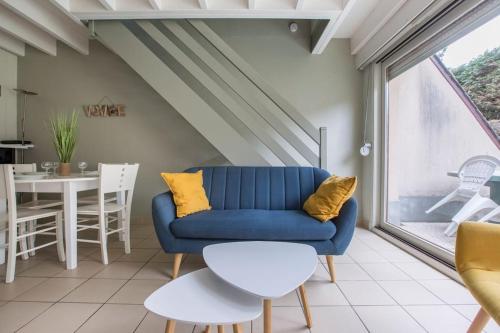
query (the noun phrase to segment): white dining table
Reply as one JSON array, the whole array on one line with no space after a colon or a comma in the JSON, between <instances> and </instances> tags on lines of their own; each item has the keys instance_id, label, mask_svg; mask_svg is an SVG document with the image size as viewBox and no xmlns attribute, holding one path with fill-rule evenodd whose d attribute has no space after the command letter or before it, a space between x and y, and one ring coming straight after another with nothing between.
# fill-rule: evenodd
<instances>
[{"instance_id":1,"label":"white dining table","mask_svg":"<svg viewBox=\"0 0 500 333\"><path fill-rule=\"evenodd\" d=\"M99 185L99 177L94 175L71 174L70 176L65 176L49 175L39 179L15 179L16 192L58 193L62 194L64 206L64 223L65 235L66 265L67 269L75 269L77 265L77 193L83 191L97 189ZM0 205L0 210L4 209L5 205ZM1 252L0 258L4 258L4 253ZM4 252L6 249L0 249L0 251ZM120 200L119 196L117 199Z\"/></svg>"}]
</instances>

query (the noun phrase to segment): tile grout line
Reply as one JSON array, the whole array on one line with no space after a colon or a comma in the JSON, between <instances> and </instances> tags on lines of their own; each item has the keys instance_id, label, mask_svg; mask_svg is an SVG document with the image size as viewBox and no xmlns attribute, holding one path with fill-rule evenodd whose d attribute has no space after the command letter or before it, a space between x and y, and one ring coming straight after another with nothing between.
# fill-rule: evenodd
<instances>
[{"instance_id":1,"label":"tile grout line","mask_svg":"<svg viewBox=\"0 0 500 333\"><path fill-rule=\"evenodd\" d=\"M399 306L415 323L425 331L427 331L425 327L412 315L408 311L405 307L405 305L400 304L391 294L387 292L379 282L380 281L374 280L375 283L390 297L396 302L397 306ZM410 281L414 281L418 284L421 285L418 280L414 279L413 277L409 275L412 280ZM435 296L446 304L443 300L435 295L431 291L431 294ZM369 273L360 265L361 269L364 270L368 275ZM377 250L373 250L379 254ZM429 306L427 305L420 305L423 306ZM425 287L423 286L425 290L426 288ZM369 246L368 243L367 246Z\"/></svg>"},{"instance_id":2,"label":"tile grout line","mask_svg":"<svg viewBox=\"0 0 500 333\"><path fill-rule=\"evenodd\" d=\"M367 332L370 332L366 324L362 319L359 314L356 310L351 302L347 297L342 289L337 283L337 281L334 282L336 283L334 283L340 292L346 300L350 308L358 319ZM322 262L323 267L326 269L326 267ZM354 260L355 259L351 258L352 259Z\"/></svg>"}]
</instances>

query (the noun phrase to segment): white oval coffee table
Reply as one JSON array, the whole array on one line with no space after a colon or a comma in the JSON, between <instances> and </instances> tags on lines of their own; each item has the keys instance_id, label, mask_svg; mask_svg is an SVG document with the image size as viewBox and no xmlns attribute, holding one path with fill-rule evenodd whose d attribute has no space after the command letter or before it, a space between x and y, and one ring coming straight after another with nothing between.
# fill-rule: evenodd
<instances>
[{"instance_id":1,"label":"white oval coffee table","mask_svg":"<svg viewBox=\"0 0 500 333\"><path fill-rule=\"evenodd\" d=\"M271 312L273 299L282 297L298 288L300 293L307 325L310 329L312 324L304 283L315 272L318 260L316 250L311 246L297 243L281 242L249 241L251 242L235 242L210 245L203 249L203 257L209 268L219 277L237 288L264 299L264 333L272 332Z\"/></svg>"},{"instance_id":2,"label":"white oval coffee table","mask_svg":"<svg viewBox=\"0 0 500 333\"><path fill-rule=\"evenodd\" d=\"M219 278L208 267L200 270L187 274L168 283L151 294L144 302L145 307L152 312L168 319L165 331L167 333L173 333L175 328L175 322L180 321L194 324L217 325L219 333L223 332L223 325L229 324L233 326L234 333L242 333L240 323L250 321L259 317L262 312L262 302L260 298L242 291ZM209 331L208 325L205 332Z\"/></svg>"}]
</instances>

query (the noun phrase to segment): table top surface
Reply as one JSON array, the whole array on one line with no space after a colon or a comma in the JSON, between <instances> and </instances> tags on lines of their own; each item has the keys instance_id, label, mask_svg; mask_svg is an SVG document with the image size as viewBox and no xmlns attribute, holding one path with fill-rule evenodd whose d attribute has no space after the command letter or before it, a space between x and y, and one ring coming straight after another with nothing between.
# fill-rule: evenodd
<instances>
[{"instance_id":1,"label":"table top surface","mask_svg":"<svg viewBox=\"0 0 500 333\"><path fill-rule=\"evenodd\" d=\"M80 173L73 173L69 176L49 175L39 179L25 179L27 178L19 179L15 179L15 184L30 183L46 183L57 182L82 181L91 181L98 180L100 177L94 174L84 175Z\"/></svg>"},{"instance_id":2,"label":"table top surface","mask_svg":"<svg viewBox=\"0 0 500 333\"><path fill-rule=\"evenodd\" d=\"M200 270L186 274L166 284L154 292L145 300L144 305L149 311L169 319L196 324L213 324L220 325L238 323L254 320L262 314L262 299L244 292L237 288L230 285L219 278L208 267Z\"/></svg>"},{"instance_id":3,"label":"table top surface","mask_svg":"<svg viewBox=\"0 0 500 333\"><path fill-rule=\"evenodd\" d=\"M203 257L209 268L219 277L232 285L252 294L267 299L280 298L293 291L305 282L315 271L318 263L317 254L314 248L308 245L295 243L284 242L249 241L251 242L235 242L210 245L203 249Z\"/></svg>"}]
</instances>

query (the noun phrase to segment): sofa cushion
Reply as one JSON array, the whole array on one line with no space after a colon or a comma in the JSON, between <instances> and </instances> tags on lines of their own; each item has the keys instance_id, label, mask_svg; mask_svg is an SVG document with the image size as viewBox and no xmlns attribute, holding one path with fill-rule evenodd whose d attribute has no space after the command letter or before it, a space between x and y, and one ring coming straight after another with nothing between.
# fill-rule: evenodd
<instances>
[{"instance_id":1,"label":"sofa cushion","mask_svg":"<svg viewBox=\"0 0 500 333\"><path fill-rule=\"evenodd\" d=\"M322 223L310 216L302 210L283 210L239 209L237 210L215 210L196 213L173 221L170 226L172 233L179 238L214 239L249 240L301 241L326 240L330 239L336 234L336 226L333 222Z\"/></svg>"}]
</instances>

